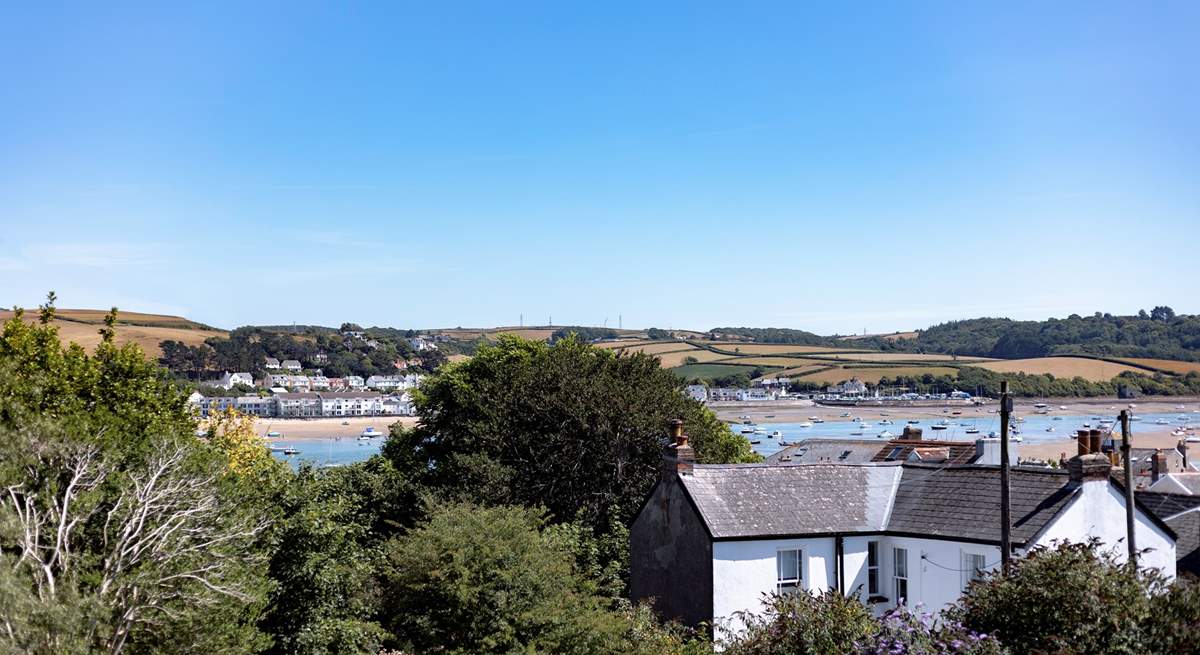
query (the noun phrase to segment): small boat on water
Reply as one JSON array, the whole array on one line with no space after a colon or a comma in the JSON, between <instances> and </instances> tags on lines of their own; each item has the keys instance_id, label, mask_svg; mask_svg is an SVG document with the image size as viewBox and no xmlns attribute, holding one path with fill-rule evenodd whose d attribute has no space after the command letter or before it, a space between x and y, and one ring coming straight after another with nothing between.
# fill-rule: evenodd
<instances>
[{"instance_id":1,"label":"small boat on water","mask_svg":"<svg viewBox=\"0 0 1200 655\"><path fill-rule=\"evenodd\" d=\"M1049 426L1044 430L1047 432L1054 432L1055 430L1054 426Z\"/></svg>"},{"instance_id":2,"label":"small boat on water","mask_svg":"<svg viewBox=\"0 0 1200 655\"><path fill-rule=\"evenodd\" d=\"M1169 421L1164 418L1159 418L1153 422L1156 424L1159 425L1165 425L1169 424Z\"/></svg>"},{"instance_id":3,"label":"small boat on water","mask_svg":"<svg viewBox=\"0 0 1200 655\"><path fill-rule=\"evenodd\" d=\"M752 419L749 415L743 415L739 417L739 420L743 421L748 422Z\"/></svg>"},{"instance_id":4,"label":"small boat on water","mask_svg":"<svg viewBox=\"0 0 1200 655\"><path fill-rule=\"evenodd\" d=\"M813 420L813 423L824 423L825 421L823 419L817 418Z\"/></svg>"},{"instance_id":5,"label":"small boat on water","mask_svg":"<svg viewBox=\"0 0 1200 655\"><path fill-rule=\"evenodd\" d=\"M798 424L798 427L803 428L809 428L813 427L813 423L811 422L806 421Z\"/></svg>"},{"instance_id":6,"label":"small boat on water","mask_svg":"<svg viewBox=\"0 0 1200 655\"><path fill-rule=\"evenodd\" d=\"M887 419L885 419L880 421L876 424L881 425L891 425L894 423L893 422Z\"/></svg>"},{"instance_id":7,"label":"small boat on water","mask_svg":"<svg viewBox=\"0 0 1200 655\"><path fill-rule=\"evenodd\" d=\"M921 422L918 420L913 419L915 420L909 420L908 419L907 424L913 425L918 424Z\"/></svg>"},{"instance_id":8,"label":"small boat on water","mask_svg":"<svg viewBox=\"0 0 1200 655\"><path fill-rule=\"evenodd\" d=\"M948 429L949 426L941 424L935 424L931 426L932 431L933 430L944 430Z\"/></svg>"},{"instance_id":9,"label":"small boat on water","mask_svg":"<svg viewBox=\"0 0 1200 655\"><path fill-rule=\"evenodd\" d=\"M857 429L849 433L853 436L863 436L864 434L863 430L859 429Z\"/></svg>"},{"instance_id":10,"label":"small boat on water","mask_svg":"<svg viewBox=\"0 0 1200 655\"><path fill-rule=\"evenodd\" d=\"M769 434L769 438L777 438L782 439L783 435L781 431L777 430L774 431Z\"/></svg>"},{"instance_id":11,"label":"small boat on water","mask_svg":"<svg viewBox=\"0 0 1200 655\"><path fill-rule=\"evenodd\" d=\"M374 437L378 437L383 436L383 433L377 430L373 426L369 426L360 433L359 438L360 440L369 439Z\"/></svg>"},{"instance_id":12,"label":"small boat on water","mask_svg":"<svg viewBox=\"0 0 1200 655\"><path fill-rule=\"evenodd\" d=\"M852 415L848 412L843 412L843 413L839 415L842 417L849 417Z\"/></svg>"},{"instance_id":13,"label":"small boat on water","mask_svg":"<svg viewBox=\"0 0 1200 655\"><path fill-rule=\"evenodd\" d=\"M1050 420L1059 421L1063 420L1064 419L1060 416L1055 416Z\"/></svg>"},{"instance_id":14,"label":"small boat on water","mask_svg":"<svg viewBox=\"0 0 1200 655\"><path fill-rule=\"evenodd\" d=\"M753 434L755 430L751 427L744 427L739 431L743 434Z\"/></svg>"},{"instance_id":15,"label":"small boat on water","mask_svg":"<svg viewBox=\"0 0 1200 655\"><path fill-rule=\"evenodd\" d=\"M748 442L752 445L756 445L761 444L761 440L750 440L750 442Z\"/></svg>"},{"instance_id":16,"label":"small boat on water","mask_svg":"<svg viewBox=\"0 0 1200 655\"><path fill-rule=\"evenodd\" d=\"M286 455L295 455L300 453L300 451L293 447L287 447L282 452Z\"/></svg>"},{"instance_id":17,"label":"small boat on water","mask_svg":"<svg viewBox=\"0 0 1200 655\"><path fill-rule=\"evenodd\" d=\"M274 431L270 431L265 435L269 438L277 438L281 436L280 432Z\"/></svg>"},{"instance_id":18,"label":"small boat on water","mask_svg":"<svg viewBox=\"0 0 1200 655\"><path fill-rule=\"evenodd\" d=\"M342 423L340 423L344 426L348 426L349 425L349 421L342 421Z\"/></svg>"},{"instance_id":19,"label":"small boat on water","mask_svg":"<svg viewBox=\"0 0 1200 655\"><path fill-rule=\"evenodd\" d=\"M965 431L966 434L977 434L980 432L979 429L975 428L967 428Z\"/></svg>"},{"instance_id":20,"label":"small boat on water","mask_svg":"<svg viewBox=\"0 0 1200 655\"><path fill-rule=\"evenodd\" d=\"M756 433L765 433L766 431L765 427L759 426L755 426L753 431Z\"/></svg>"},{"instance_id":21,"label":"small boat on water","mask_svg":"<svg viewBox=\"0 0 1200 655\"><path fill-rule=\"evenodd\" d=\"M771 419L769 418L775 418L775 415L765 415L765 418Z\"/></svg>"},{"instance_id":22,"label":"small boat on water","mask_svg":"<svg viewBox=\"0 0 1200 655\"><path fill-rule=\"evenodd\" d=\"M889 431L885 430L877 434L877 438L890 439L895 436Z\"/></svg>"}]
</instances>

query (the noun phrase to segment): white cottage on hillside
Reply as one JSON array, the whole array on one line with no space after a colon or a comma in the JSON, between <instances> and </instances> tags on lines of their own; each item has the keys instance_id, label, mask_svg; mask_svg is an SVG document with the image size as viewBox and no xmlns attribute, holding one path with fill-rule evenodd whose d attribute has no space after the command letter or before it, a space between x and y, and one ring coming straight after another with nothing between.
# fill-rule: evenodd
<instances>
[{"instance_id":1,"label":"white cottage on hillside","mask_svg":"<svg viewBox=\"0 0 1200 655\"><path fill-rule=\"evenodd\" d=\"M764 593L833 590L857 596L881 610L902 603L939 608L955 601L970 580L1000 563L999 466L902 463L779 465L697 465L685 435L667 449L661 479L637 516L630 533L631 594L635 600L653 599L660 614L694 625L707 621L719 636L740 630L736 612L762 612ZM1011 471L1012 541L1017 554L1059 540L1082 541L1092 537L1124 554L1124 495L1110 479L1111 464L1102 454L1073 457L1067 470L1015 468ZM1139 561L1143 566L1157 568L1170 578L1176 573L1176 533L1139 503L1135 514L1137 546L1150 549Z\"/></svg>"}]
</instances>

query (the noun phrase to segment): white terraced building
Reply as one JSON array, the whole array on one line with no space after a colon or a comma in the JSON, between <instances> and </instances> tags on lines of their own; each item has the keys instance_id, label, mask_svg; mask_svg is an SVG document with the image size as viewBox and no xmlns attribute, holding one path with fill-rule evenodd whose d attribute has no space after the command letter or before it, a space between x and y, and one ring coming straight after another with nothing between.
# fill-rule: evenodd
<instances>
[{"instance_id":1,"label":"white terraced building","mask_svg":"<svg viewBox=\"0 0 1200 655\"><path fill-rule=\"evenodd\" d=\"M630 529L630 580L633 600L654 600L654 608L666 618L713 626L719 638L742 630L738 612L762 613L764 594L829 591L857 596L880 612L900 604L921 604L935 611L957 600L968 582L1000 564L999 466L901 463L697 465L686 437L680 437L665 453L661 478ZM1081 542L1094 538L1123 559L1125 552L1125 496L1111 477L1111 462L1101 454L1083 454L1071 459L1066 470L1014 467L1011 472L1012 540L1016 555L1060 541ZM1168 579L1175 578L1177 532L1137 500L1134 529L1142 567L1159 569Z\"/></svg>"}]
</instances>

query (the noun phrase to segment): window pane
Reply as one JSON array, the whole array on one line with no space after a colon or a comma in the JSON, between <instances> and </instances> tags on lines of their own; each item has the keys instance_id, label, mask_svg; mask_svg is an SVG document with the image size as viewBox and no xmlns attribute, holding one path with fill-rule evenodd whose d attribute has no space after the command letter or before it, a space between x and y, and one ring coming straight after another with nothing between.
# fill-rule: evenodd
<instances>
[{"instance_id":1,"label":"window pane","mask_svg":"<svg viewBox=\"0 0 1200 655\"><path fill-rule=\"evenodd\" d=\"M897 548L893 550L894 556L895 575L898 577L907 577L907 549Z\"/></svg>"},{"instance_id":2,"label":"window pane","mask_svg":"<svg viewBox=\"0 0 1200 655\"><path fill-rule=\"evenodd\" d=\"M795 580L799 578L798 551L791 550L777 552L778 578L780 581L789 580Z\"/></svg>"},{"instance_id":3,"label":"window pane","mask_svg":"<svg viewBox=\"0 0 1200 655\"><path fill-rule=\"evenodd\" d=\"M868 566L878 566L878 542L873 542L868 542Z\"/></svg>"}]
</instances>

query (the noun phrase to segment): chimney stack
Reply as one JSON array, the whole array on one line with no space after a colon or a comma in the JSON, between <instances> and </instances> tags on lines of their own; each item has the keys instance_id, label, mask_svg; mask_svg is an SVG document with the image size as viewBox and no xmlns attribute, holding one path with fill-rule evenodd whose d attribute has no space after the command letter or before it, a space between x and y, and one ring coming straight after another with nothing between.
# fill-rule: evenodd
<instances>
[{"instance_id":1,"label":"chimney stack","mask_svg":"<svg viewBox=\"0 0 1200 655\"><path fill-rule=\"evenodd\" d=\"M1181 438L1178 443L1177 450L1181 453L1182 459L1182 471L1189 471L1187 442L1185 438Z\"/></svg>"},{"instance_id":2,"label":"chimney stack","mask_svg":"<svg viewBox=\"0 0 1200 655\"><path fill-rule=\"evenodd\" d=\"M909 440L922 440L923 436L923 432L921 428L915 427L911 425L906 425L902 432L902 439Z\"/></svg>"},{"instance_id":3,"label":"chimney stack","mask_svg":"<svg viewBox=\"0 0 1200 655\"><path fill-rule=\"evenodd\" d=\"M1157 482L1161 476L1167 473L1167 465L1165 456L1162 449L1156 449L1151 461L1151 484Z\"/></svg>"},{"instance_id":4,"label":"chimney stack","mask_svg":"<svg viewBox=\"0 0 1200 655\"><path fill-rule=\"evenodd\" d=\"M688 437L684 432L684 422L680 419L674 419L669 422L670 430L670 441L664 450L662 468L662 479L666 480L677 475L691 475L695 459L694 451L688 442Z\"/></svg>"},{"instance_id":5,"label":"chimney stack","mask_svg":"<svg viewBox=\"0 0 1200 655\"><path fill-rule=\"evenodd\" d=\"M1107 457L1100 453L1081 455L1071 458L1067 464L1071 482L1079 484L1091 481L1108 481L1112 467Z\"/></svg>"}]
</instances>

